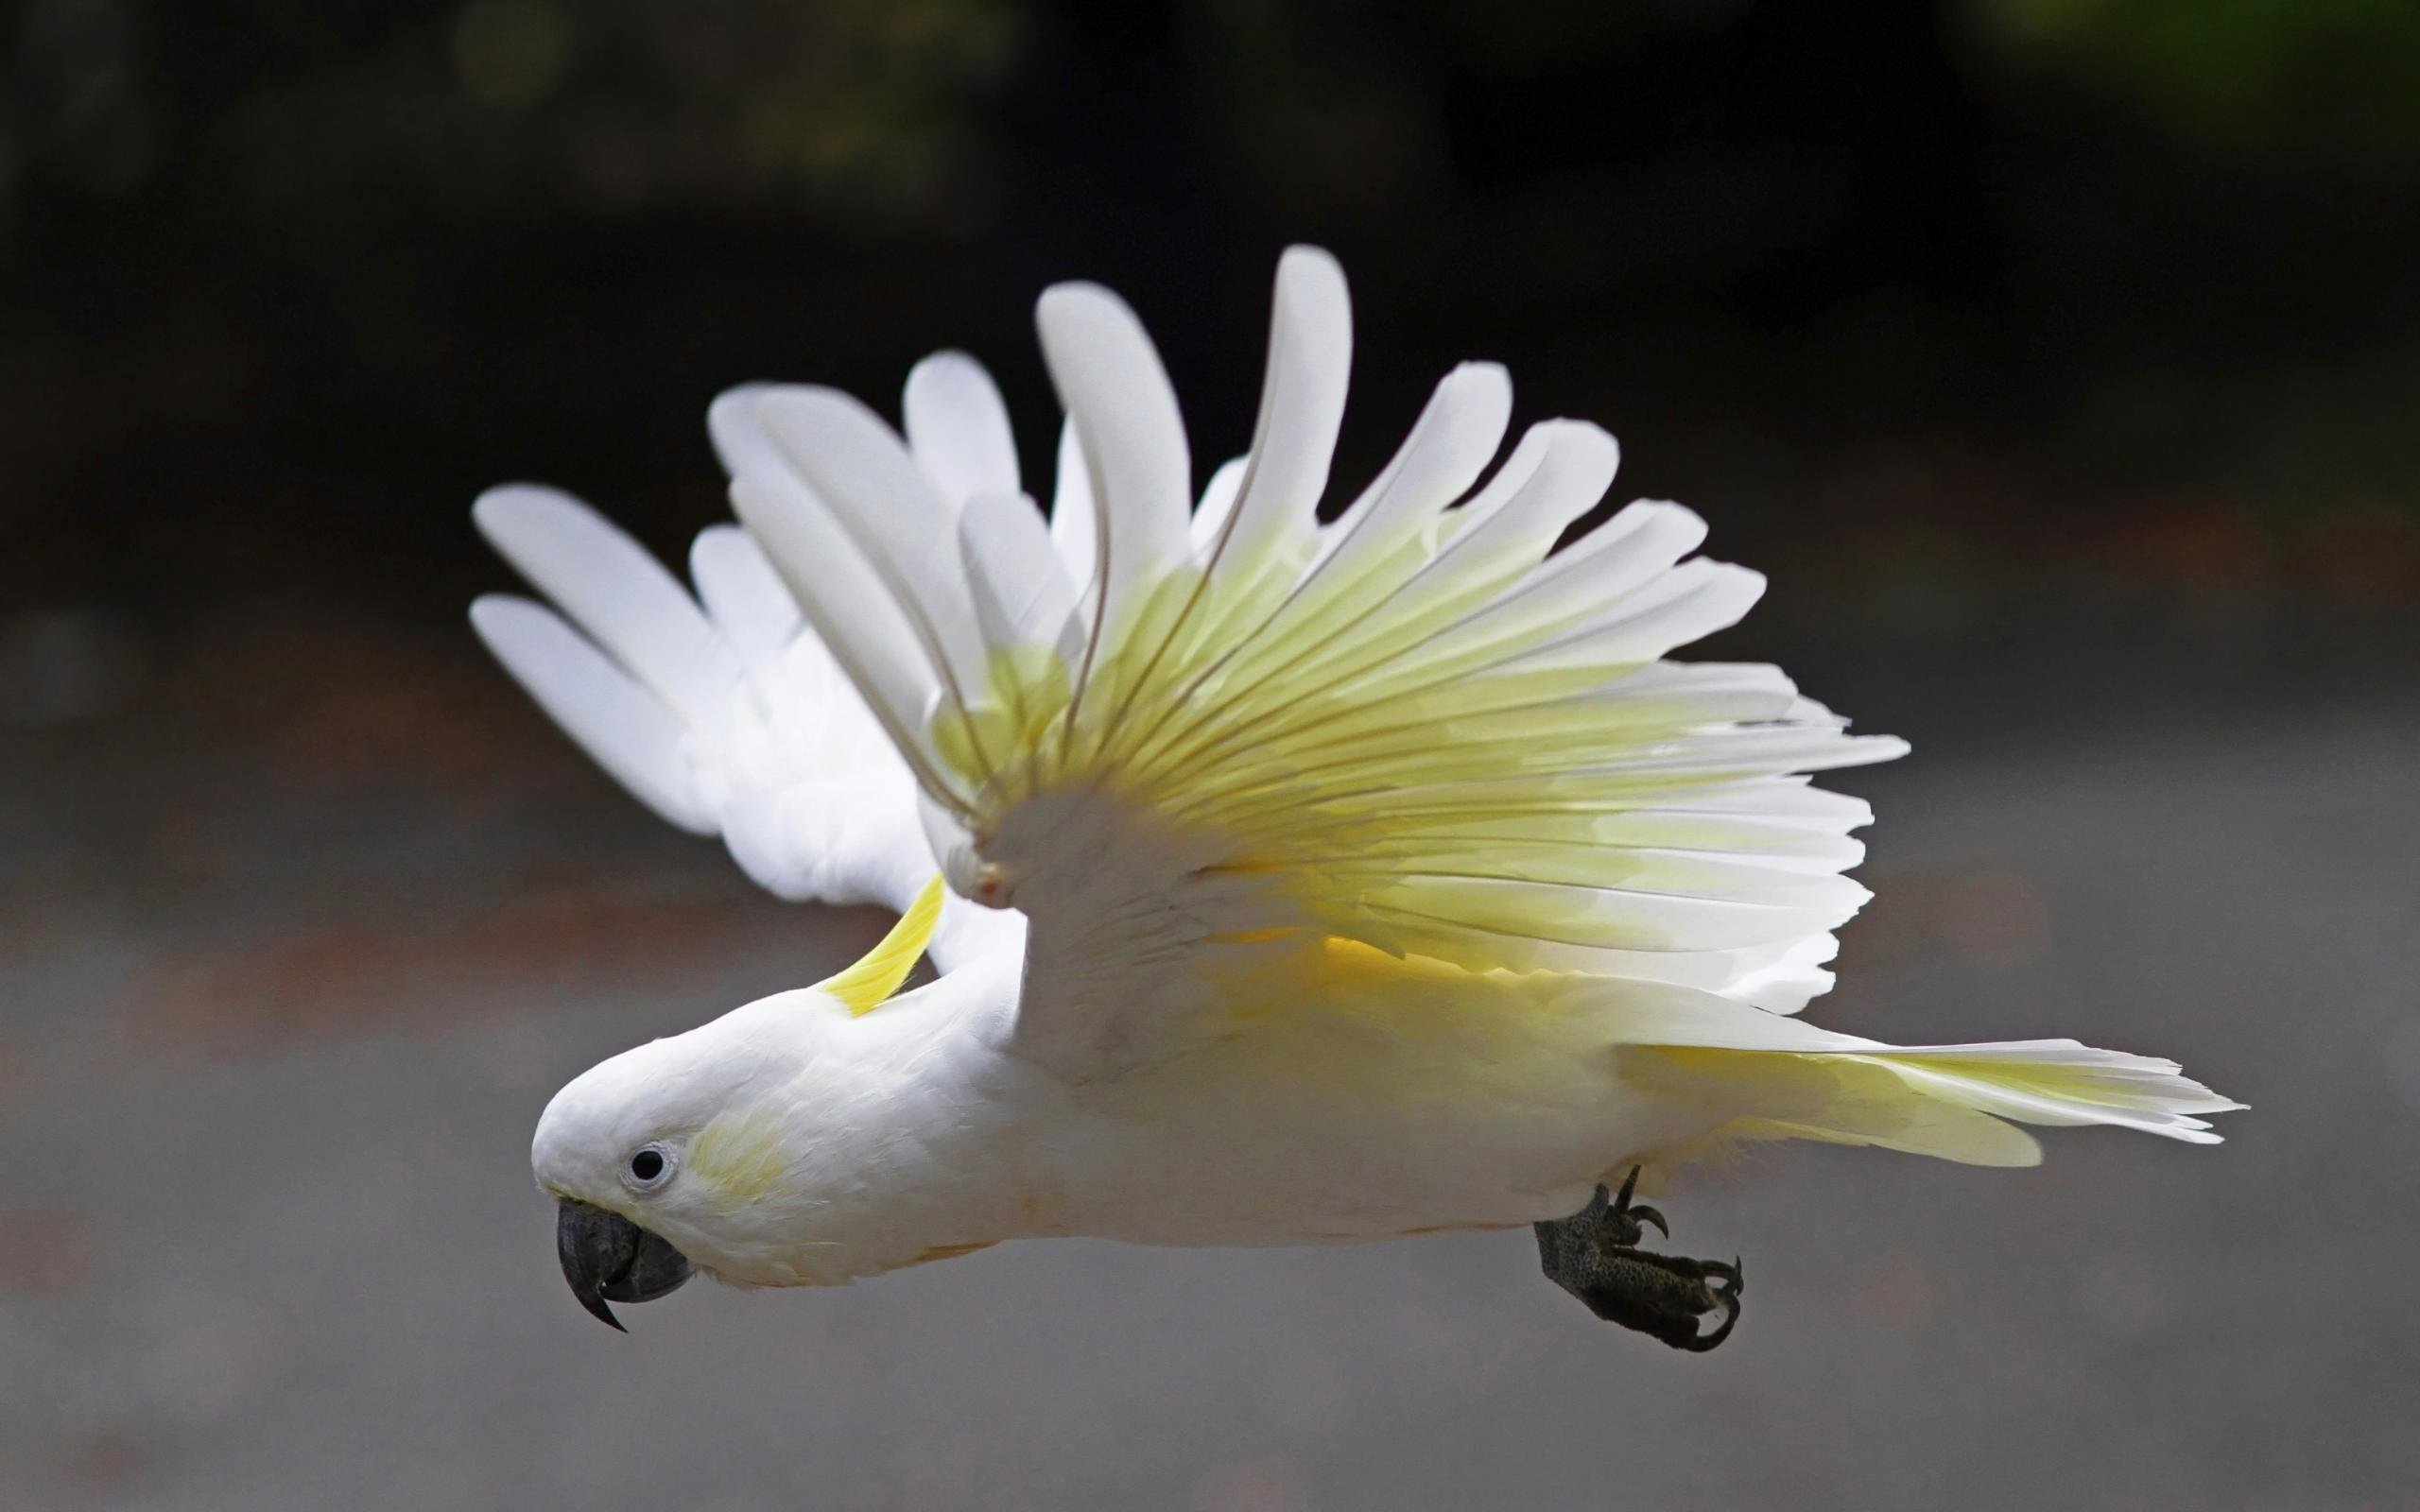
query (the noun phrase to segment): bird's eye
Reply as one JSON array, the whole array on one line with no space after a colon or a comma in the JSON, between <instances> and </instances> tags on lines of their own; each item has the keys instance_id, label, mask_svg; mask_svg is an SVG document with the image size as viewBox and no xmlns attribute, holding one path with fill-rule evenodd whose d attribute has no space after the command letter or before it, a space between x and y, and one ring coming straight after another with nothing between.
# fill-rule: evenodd
<instances>
[{"instance_id":1,"label":"bird's eye","mask_svg":"<svg viewBox=\"0 0 2420 1512\"><path fill-rule=\"evenodd\" d=\"M655 1145L648 1145L633 1153L628 1161L628 1171L632 1183L642 1187L654 1185L663 1178L670 1166L664 1149Z\"/></svg>"}]
</instances>

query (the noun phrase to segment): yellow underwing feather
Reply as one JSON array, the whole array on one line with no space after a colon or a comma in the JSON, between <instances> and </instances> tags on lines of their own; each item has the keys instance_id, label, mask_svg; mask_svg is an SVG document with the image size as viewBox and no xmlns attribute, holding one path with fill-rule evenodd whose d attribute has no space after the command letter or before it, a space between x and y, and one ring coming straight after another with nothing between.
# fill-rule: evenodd
<instances>
[{"instance_id":1,"label":"yellow underwing feather","mask_svg":"<svg viewBox=\"0 0 2420 1512\"><path fill-rule=\"evenodd\" d=\"M943 899L943 881L938 873L921 891L906 914L873 950L856 964L818 985L820 989L841 1001L855 1017L867 1014L893 996L925 952L936 927Z\"/></svg>"}]
</instances>

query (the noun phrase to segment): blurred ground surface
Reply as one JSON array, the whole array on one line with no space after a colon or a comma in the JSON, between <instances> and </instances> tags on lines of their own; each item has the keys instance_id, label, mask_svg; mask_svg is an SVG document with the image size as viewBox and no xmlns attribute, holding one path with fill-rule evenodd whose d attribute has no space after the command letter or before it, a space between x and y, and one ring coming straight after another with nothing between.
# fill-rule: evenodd
<instances>
[{"instance_id":1,"label":"blurred ground surface","mask_svg":"<svg viewBox=\"0 0 2420 1512\"><path fill-rule=\"evenodd\" d=\"M752 894L710 846L670 836L459 652L269 621L148 662L141 699L113 717L0 736L0 1507L675 1507L1638 1508L2393 1508L2419 1497L2420 1039L2411 938L2420 920L2420 698L2410 624L1996 637L1818 647L1806 684L1919 754L1848 782L1882 808L1842 988L1816 1010L1835 1025L1921 1040L2062 1033L2168 1055L2254 1106L2215 1151L2098 1132L2057 1137L2042 1171L1976 1172L1867 1152L1795 1151L1689 1184L1668 1202L1684 1251L1747 1257L1750 1308L1734 1342L1700 1359L1597 1325L1539 1278L1524 1233L1321 1251L1184 1254L1085 1244L1015 1246L838 1291L746 1296L700 1284L605 1332L563 1295L525 1141L548 1092L598 1057L820 972L873 936L880 919L788 909Z\"/></svg>"}]
</instances>

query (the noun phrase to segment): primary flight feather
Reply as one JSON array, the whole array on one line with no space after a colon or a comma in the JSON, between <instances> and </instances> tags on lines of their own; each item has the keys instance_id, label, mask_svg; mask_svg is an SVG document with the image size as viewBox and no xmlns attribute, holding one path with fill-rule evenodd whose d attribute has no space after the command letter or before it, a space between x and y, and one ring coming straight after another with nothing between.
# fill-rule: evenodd
<instances>
[{"instance_id":1,"label":"primary flight feather","mask_svg":"<svg viewBox=\"0 0 2420 1512\"><path fill-rule=\"evenodd\" d=\"M1632 1183L1739 1142L1804 1138L2009 1165L2039 1159L2025 1125L2110 1124L2206 1143L2204 1114L2236 1107L2158 1060L2059 1040L1902 1047L1825 1031L1791 1016L1829 986L1833 936L1868 896L1849 879L1867 806L1809 785L1808 773L1899 756L1901 742L1857 734L1772 667L1666 660L1748 611L1763 578L1691 554L1705 526L1677 504L1636 502L1558 553L1555 541L1600 500L1618 465L1614 438L1582 421L1533 425L1502 458L1511 382L1491 363L1448 372L1391 462L1325 525L1319 516L1342 413L1352 340L1344 278L1326 253L1295 248L1279 264L1264 395L1250 454L1215 471L1201 497L1174 390L1133 312L1098 285L1054 287L1037 310L1043 355L1066 413L1049 521L1030 499L1000 396L971 357L943 352L910 374L901 431L838 390L756 384L725 394L709 416L741 526L709 529L692 556L696 596L581 504L543 488L500 488L478 501L480 528L555 606L493 596L472 617L500 660L597 761L667 820L722 837L749 874L786 898L888 903L903 923L859 968L612 1058L569 1084L544 1112L532 1149L538 1181L561 1201L563 1270L592 1312L662 1294L698 1268L747 1285L837 1282L1025 1236L1089 1235L1169 1245L1291 1244L1536 1224L1546 1270L1600 1314L1689 1349L1718 1341L1737 1313L1737 1267L1648 1253ZM892 995L926 948L939 979Z\"/></svg>"}]
</instances>

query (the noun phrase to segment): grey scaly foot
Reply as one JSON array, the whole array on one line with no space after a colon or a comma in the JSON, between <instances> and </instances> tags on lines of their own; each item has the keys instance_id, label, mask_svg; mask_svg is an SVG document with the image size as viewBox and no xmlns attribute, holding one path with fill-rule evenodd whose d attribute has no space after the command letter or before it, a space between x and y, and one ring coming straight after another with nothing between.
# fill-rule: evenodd
<instances>
[{"instance_id":1,"label":"grey scaly foot","mask_svg":"<svg viewBox=\"0 0 2420 1512\"><path fill-rule=\"evenodd\" d=\"M1600 1184L1586 1208L1573 1217L1533 1224L1544 1274L1588 1307L1598 1317L1652 1336L1673 1348L1694 1351L1711 1350L1728 1337L1739 1316L1742 1285L1740 1263L1722 1263L1651 1253L1637 1247L1649 1224L1669 1238L1668 1225L1655 1209L1630 1201L1639 1174L1634 1167L1615 1197ZM1701 1332L1702 1319L1719 1310L1724 1314L1713 1330Z\"/></svg>"}]
</instances>

